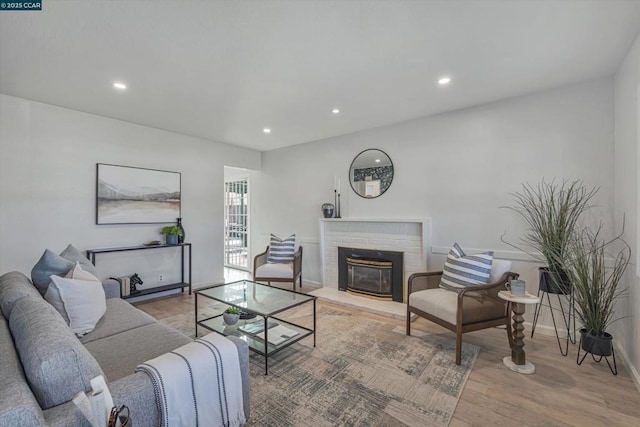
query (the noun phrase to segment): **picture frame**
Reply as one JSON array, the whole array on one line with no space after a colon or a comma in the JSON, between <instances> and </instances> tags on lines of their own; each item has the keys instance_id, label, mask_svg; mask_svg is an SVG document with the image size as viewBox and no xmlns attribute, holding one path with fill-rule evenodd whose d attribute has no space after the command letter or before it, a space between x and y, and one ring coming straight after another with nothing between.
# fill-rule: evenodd
<instances>
[{"instance_id":1,"label":"picture frame","mask_svg":"<svg viewBox=\"0 0 640 427\"><path fill-rule=\"evenodd\" d=\"M181 216L181 173L169 171L101 163L97 163L96 182L96 225L121 224L150 224L173 223Z\"/></svg>"}]
</instances>

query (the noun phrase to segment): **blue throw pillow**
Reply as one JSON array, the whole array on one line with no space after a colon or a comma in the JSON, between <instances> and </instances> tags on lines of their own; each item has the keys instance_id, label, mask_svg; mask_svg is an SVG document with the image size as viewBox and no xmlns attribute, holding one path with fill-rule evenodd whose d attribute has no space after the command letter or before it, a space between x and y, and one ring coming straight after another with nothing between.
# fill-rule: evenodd
<instances>
[{"instance_id":1,"label":"blue throw pillow","mask_svg":"<svg viewBox=\"0 0 640 427\"><path fill-rule=\"evenodd\" d=\"M271 234L269 253L267 261L269 263L277 263L284 264L293 262L295 249L295 233L285 239L281 239L273 234Z\"/></svg>"},{"instance_id":2,"label":"blue throw pillow","mask_svg":"<svg viewBox=\"0 0 640 427\"><path fill-rule=\"evenodd\" d=\"M466 255L456 242L448 255L445 263L441 280L440 287L457 289L472 286L489 283L493 260L493 251L471 255Z\"/></svg>"}]
</instances>

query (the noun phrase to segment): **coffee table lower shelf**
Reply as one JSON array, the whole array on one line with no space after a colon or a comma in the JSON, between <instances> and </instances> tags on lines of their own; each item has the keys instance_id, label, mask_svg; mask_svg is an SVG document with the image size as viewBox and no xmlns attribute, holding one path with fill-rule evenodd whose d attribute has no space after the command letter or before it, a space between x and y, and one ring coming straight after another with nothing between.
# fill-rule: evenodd
<instances>
[{"instance_id":1,"label":"coffee table lower shelf","mask_svg":"<svg viewBox=\"0 0 640 427\"><path fill-rule=\"evenodd\" d=\"M247 321L241 320L234 325L230 326L225 324L221 314L219 315L196 321L196 325L218 333L225 336L235 336L247 342L250 350L265 357L265 375L268 375L268 358L287 347L313 334L314 341L312 345L316 346L315 330L311 329L274 317L267 317L267 325L274 321L298 333L299 334L286 340L278 344L268 343L265 347L265 340L255 335L243 331L239 329L241 326L255 322L256 319L265 318L259 315L255 318ZM197 335L197 327L196 328L196 337ZM267 337L269 336L267 331Z\"/></svg>"}]
</instances>

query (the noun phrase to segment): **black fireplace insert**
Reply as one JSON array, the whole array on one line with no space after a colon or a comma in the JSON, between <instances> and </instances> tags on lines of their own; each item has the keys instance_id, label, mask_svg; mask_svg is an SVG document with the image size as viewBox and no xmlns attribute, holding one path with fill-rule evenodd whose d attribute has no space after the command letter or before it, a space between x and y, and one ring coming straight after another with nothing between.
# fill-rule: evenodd
<instances>
[{"instance_id":1,"label":"black fireplace insert","mask_svg":"<svg viewBox=\"0 0 640 427\"><path fill-rule=\"evenodd\" d=\"M381 300L388 300L403 302L403 252L338 247L339 289L354 294Z\"/></svg>"}]
</instances>

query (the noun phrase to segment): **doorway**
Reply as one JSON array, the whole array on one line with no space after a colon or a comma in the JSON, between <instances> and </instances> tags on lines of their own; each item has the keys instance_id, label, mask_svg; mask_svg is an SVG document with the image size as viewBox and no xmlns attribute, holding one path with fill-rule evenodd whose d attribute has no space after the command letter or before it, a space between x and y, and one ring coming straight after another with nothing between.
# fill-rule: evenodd
<instances>
[{"instance_id":1,"label":"doorway","mask_svg":"<svg viewBox=\"0 0 640 427\"><path fill-rule=\"evenodd\" d=\"M249 181L248 176L241 177L237 176L228 176L225 172L224 195L224 222L225 226L224 247L225 266L248 271L249 269L249 259L250 255L249 244Z\"/></svg>"}]
</instances>

